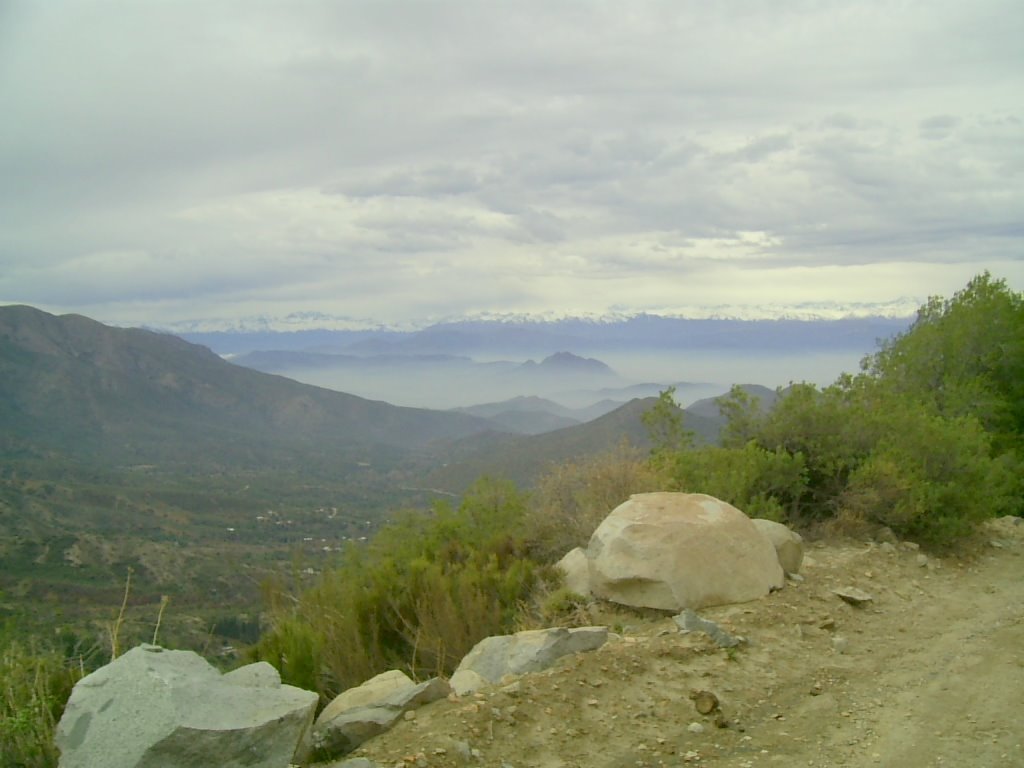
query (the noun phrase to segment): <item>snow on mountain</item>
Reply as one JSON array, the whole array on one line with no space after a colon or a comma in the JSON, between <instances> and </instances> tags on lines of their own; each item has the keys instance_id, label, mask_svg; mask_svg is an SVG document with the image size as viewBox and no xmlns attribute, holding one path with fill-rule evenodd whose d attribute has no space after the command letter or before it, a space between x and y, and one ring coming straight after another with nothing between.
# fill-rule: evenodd
<instances>
[{"instance_id":1,"label":"snow on mountain","mask_svg":"<svg viewBox=\"0 0 1024 768\"><path fill-rule=\"evenodd\" d=\"M624 310L594 313L548 311L536 313L483 312L459 316L449 316L399 324L385 324L369 318L362 318L318 312L296 312L281 316L260 315L235 318L205 318L184 320L160 325L158 329L175 333L200 333L221 332L242 333L323 330L352 331L415 331L430 327L458 324L544 325L569 322L598 325L610 325L645 316L673 319L762 320L792 320L815 321L855 318L905 318L913 316L923 300L913 297L901 297L890 301L841 304L831 302L788 304L695 306L628 311Z\"/></svg>"}]
</instances>

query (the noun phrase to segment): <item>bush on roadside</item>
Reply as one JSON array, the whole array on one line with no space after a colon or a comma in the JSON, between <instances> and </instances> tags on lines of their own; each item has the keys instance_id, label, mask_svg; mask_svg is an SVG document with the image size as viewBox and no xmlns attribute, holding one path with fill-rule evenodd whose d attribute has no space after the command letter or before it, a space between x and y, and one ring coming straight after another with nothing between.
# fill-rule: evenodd
<instances>
[{"instance_id":1,"label":"bush on roadside","mask_svg":"<svg viewBox=\"0 0 1024 768\"><path fill-rule=\"evenodd\" d=\"M278 666L286 682L318 691L325 698L389 668L403 668L415 678L449 673L480 638L516 630L518 611L538 584L557 581L557 575L528 556L525 496L510 483L483 479L474 486L457 509L438 503L430 514L407 513L381 531L366 548L351 547L340 567L324 574L317 585L296 595L275 594L268 613L270 625L256 647L255 655Z\"/></svg>"},{"instance_id":2,"label":"bush on roadside","mask_svg":"<svg viewBox=\"0 0 1024 768\"><path fill-rule=\"evenodd\" d=\"M533 494L529 517L530 543L532 555L543 562L555 562L574 547L585 546L593 532L608 514L635 493L664 490L664 480L638 450L624 443L608 453L555 466L540 479Z\"/></svg>"}]
</instances>

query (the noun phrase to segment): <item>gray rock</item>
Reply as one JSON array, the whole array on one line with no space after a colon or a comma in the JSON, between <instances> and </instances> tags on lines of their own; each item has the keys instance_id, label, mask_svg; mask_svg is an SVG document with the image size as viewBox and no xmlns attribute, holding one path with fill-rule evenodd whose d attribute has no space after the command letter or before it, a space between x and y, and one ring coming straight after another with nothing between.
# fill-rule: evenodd
<instances>
[{"instance_id":1,"label":"gray rock","mask_svg":"<svg viewBox=\"0 0 1024 768\"><path fill-rule=\"evenodd\" d=\"M400 671L392 670L375 677L360 686L344 692L334 699L317 720L307 749L300 753L300 762L313 758L322 761L346 754L367 740L388 730L408 712L419 706L446 697L451 691L451 686L445 681L437 677L417 685Z\"/></svg>"},{"instance_id":2,"label":"gray rock","mask_svg":"<svg viewBox=\"0 0 1024 768\"><path fill-rule=\"evenodd\" d=\"M706 633L719 647L726 648L735 647L743 643L743 638L730 634L713 621L704 619L691 610L687 609L680 614L672 617L682 631L700 631Z\"/></svg>"},{"instance_id":3,"label":"gray rock","mask_svg":"<svg viewBox=\"0 0 1024 768\"><path fill-rule=\"evenodd\" d=\"M571 629L557 628L525 631L510 635L489 637L481 641L463 658L451 679L452 688L460 695L479 689L482 681L486 683L497 683L506 675L515 675L542 670L550 666L560 657L570 654L597 649L608 640L608 627L584 627Z\"/></svg>"},{"instance_id":4,"label":"gray rock","mask_svg":"<svg viewBox=\"0 0 1024 768\"><path fill-rule=\"evenodd\" d=\"M317 694L281 684L276 671L264 662L224 675L192 651L169 651L157 646L140 645L77 682L57 729L55 740L61 753L60 768L183 768L217 766L228 768L287 768L311 723L317 702Z\"/></svg>"},{"instance_id":5,"label":"gray rock","mask_svg":"<svg viewBox=\"0 0 1024 768\"><path fill-rule=\"evenodd\" d=\"M390 670L379 674L357 686L343 691L330 702L319 715L316 721L318 725L332 719L340 713L366 706L372 705L385 699L393 693L415 687L416 683L401 670Z\"/></svg>"},{"instance_id":6,"label":"gray rock","mask_svg":"<svg viewBox=\"0 0 1024 768\"><path fill-rule=\"evenodd\" d=\"M860 589L851 586L847 586L831 590L832 592L846 602L856 607L862 607L874 599L872 595Z\"/></svg>"}]
</instances>

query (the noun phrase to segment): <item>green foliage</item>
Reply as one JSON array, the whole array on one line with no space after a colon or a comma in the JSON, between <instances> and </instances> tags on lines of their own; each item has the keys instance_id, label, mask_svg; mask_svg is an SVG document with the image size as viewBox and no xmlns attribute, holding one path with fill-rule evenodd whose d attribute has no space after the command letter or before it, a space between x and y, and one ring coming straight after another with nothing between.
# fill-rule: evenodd
<instances>
[{"instance_id":1,"label":"green foliage","mask_svg":"<svg viewBox=\"0 0 1024 768\"><path fill-rule=\"evenodd\" d=\"M749 515L781 522L795 517L806 488L806 470L803 453L792 454L782 450L769 451L751 442L739 448L709 447L700 450L681 452L675 456L671 466L666 467L670 478L668 485L669 490L705 493L726 501L743 510Z\"/></svg>"},{"instance_id":2,"label":"green foliage","mask_svg":"<svg viewBox=\"0 0 1024 768\"><path fill-rule=\"evenodd\" d=\"M1000 452L1011 449L1021 453L1024 433L1024 295L1009 290L1004 280L995 280L987 272L976 277L951 299L932 298L919 311L916 321L908 331L883 344L877 353L866 360L863 366L892 390L933 406L944 416L975 416L993 437L993 447Z\"/></svg>"},{"instance_id":3,"label":"green foliage","mask_svg":"<svg viewBox=\"0 0 1024 768\"><path fill-rule=\"evenodd\" d=\"M986 516L1021 512L1024 433L1024 299L984 273L950 300L931 299L908 331L883 344L879 352L865 361L861 375L844 375L833 385L821 390L810 384L796 384L783 391L771 412L761 412L758 403L736 387L719 404L730 421L723 432L722 447L697 450L663 448L653 457L674 488L715 494L752 514L802 524L848 518L891 527L898 533L942 546L951 544ZM666 406L650 416L656 424L667 424Z\"/></svg>"},{"instance_id":4,"label":"green foliage","mask_svg":"<svg viewBox=\"0 0 1024 768\"><path fill-rule=\"evenodd\" d=\"M871 453L853 472L841 497L842 507L856 516L881 523L915 538L937 544L949 543L968 533L974 524L988 517L1011 512L1015 480L1008 461L990 458L990 438L975 418L969 416L947 419L905 403L903 408L889 414L890 421Z\"/></svg>"},{"instance_id":5,"label":"green foliage","mask_svg":"<svg viewBox=\"0 0 1024 768\"><path fill-rule=\"evenodd\" d=\"M692 447L694 440L694 434L685 428L682 410L674 399L675 387L670 387L659 393L657 404L642 414L641 419L647 431L653 447L652 452L655 457Z\"/></svg>"},{"instance_id":6,"label":"green foliage","mask_svg":"<svg viewBox=\"0 0 1024 768\"><path fill-rule=\"evenodd\" d=\"M734 385L727 394L717 399L719 411L727 420L727 425L723 428L720 438L721 445L730 448L742 447L754 438L757 429L764 417L759 398L753 396L738 385Z\"/></svg>"},{"instance_id":7,"label":"green foliage","mask_svg":"<svg viewBox=\"0 0 1024 768\"><path fill-rule=\"evenodd\" d=\"M293 597L279 590L271 595L270 626L256 648L256 656L276 664L287 682L319 691L325 698L391 667L405 668L415 676L451 673L461 659L481 638L514 630L520 606L539 583L556 578L526 555L526 498L509 483L484 480L473 487L457 509L438 503L431 514L407 513L381 530L367 548L352 547L339 567L324 574L316 585Z\"/></svg>"},{"instance_id":8,"label":"green foliage","mask_svg":"<svg viewBox=\"0 0 1024 768\"><path fill-rule=\"evenodd\" d=\"M10 641L0 652L0 765L30 768L50 768L57 765L59 754L53 743L54 732L72 688L85 671L84 666L72 663L57 651Z\"/></svg>"}]
</instances>

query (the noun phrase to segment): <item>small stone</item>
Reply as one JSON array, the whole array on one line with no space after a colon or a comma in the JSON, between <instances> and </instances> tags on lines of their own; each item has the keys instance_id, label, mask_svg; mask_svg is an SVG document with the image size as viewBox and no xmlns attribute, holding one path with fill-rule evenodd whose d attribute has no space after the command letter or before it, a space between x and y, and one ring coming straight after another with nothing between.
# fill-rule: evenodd
<instances>
[{"instance_id":1,"label":"small stone","mask_svg":"<svg viewBox=\"0 0 1024 768\"><path fill-rule=\"evenodd\" d=\"M881 551L887 554L893 554L896 552L896 548L893 544L888 541L884 541L880 546Z\"/></svg>"},{"instance_id":2,"label":"small stone","mask_svg":"<svg viewBox=\"0 0 1024 768\"><path fill-rule=\"evenodd\" d=\"M824 617L820 622L818 626L822 629L827 630L831 630L835 629L836 625L834 618L830 617Z\"/></svg>"},{"instance_id":3,"label":"small stone","mask_svg":"<svg viewBox=\"0 0 1024 768\"><path fill-rule=\"evenodd\" d=\"M841 654L845 653L849 647L849 642L845 637L839 636L835 636L832 640L832 647L835 652Z\"/></svg>"},{"instance_id":4,"label":"small stone","mask_svg":"<svg viewBox=\"0 0 1024 768\"><path fill-rule=\"evenodd\" d=\"M732 635L714 622L702 618L689 608L672 618L682 632L701 631L708 635L719 647L726 648L736 647L745 641L742 637Z\"/></svg>"},{"instance_id":5,"label":"small stone","mask_svg":"<svg viewBox=\"0 0 1024 768\"><path fill-rule=\"evenodd\" d=\"M701 734L705 732L705 728L702 723L696 722L691 722L687 727L687 731L692 734Z\"/></svg>"},{"instance_id":6,"label":"small stone","mask_svg":"<svg viewBox=\"0 0 1024 768\"><path fill-rule=\"evenodd\" d=\"M928 557L924 554L918 554L916 558L916 564L920 567L927 567L929 563Z\"/></svg>"},{"instance_id":7,"label":"small stone","mask_svg":"<svg viewBox=\"0 0 1024 768\"><path fill-rule=\"evenodd\" d=\"M455 741L452 745L457 756L464 761L469 761L472 757L472 751L468 742L462 741Z\"/></svg>"},{"instance_id":8,"label":"small stone","mask_svg":"<svg viewBox=\"0 0 1024 768\"><path fill-rule=\"evenodd\" d=\"M851 586L847 586L831 590L833 593L849 604L858 607L862 607L874 599L872 595L860 589Z\"/></svg>"},{"instance_id":9,"label":"small stone","mask_svg":"<svg viewBox=\"0 0 1024 768\"><path fill-rule=\"evenodd\" d=\"M716 695L709 691L702 690L694 692L691 696L694 702L695 707L699 714L703 715L707 715L713 712L719 708L720 703Z\"/></svg>"},{"instance_id":10,"label":"small stone","mask_svg":"<svg viewBox=\"0 0 1024 768\"><path fill-rule=\"evenodd\" d=\"M411 721L416 719L416 712L411 710L404 713L403 718L407 721Z\"/></svg>"}]
</instances>

